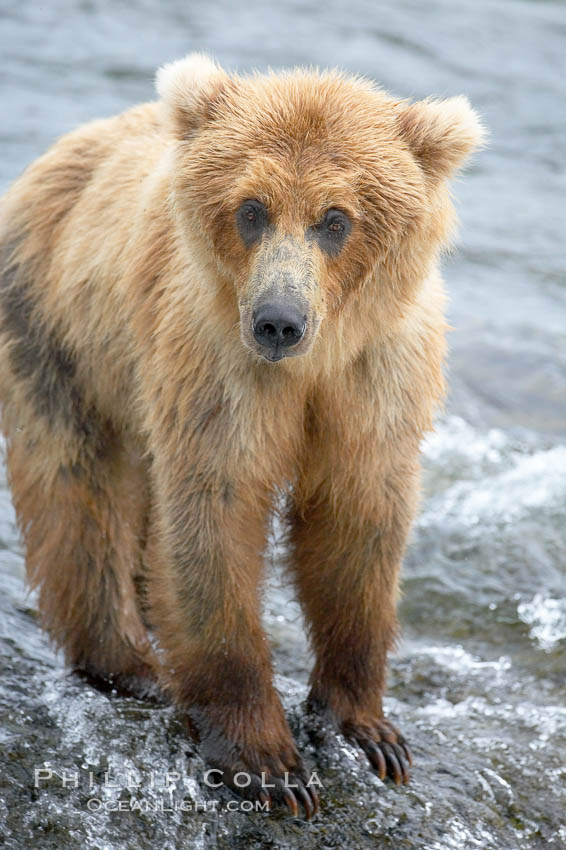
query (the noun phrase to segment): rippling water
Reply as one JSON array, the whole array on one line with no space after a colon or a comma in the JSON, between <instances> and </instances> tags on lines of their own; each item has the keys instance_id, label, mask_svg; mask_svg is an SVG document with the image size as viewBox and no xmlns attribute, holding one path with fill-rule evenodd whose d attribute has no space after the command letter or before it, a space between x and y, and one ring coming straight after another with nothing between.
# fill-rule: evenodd
<instances>
[{"instance_id":1,"label":"rippling water","mask_svg":"<svg viewBox=\"0 0 566 850\"><path fill-rule=\"evenodd\" d=\"M450 396L446 415L424 445L425 478L422 508L406 563L402 615L405 639L391 666L389 708L410 735L416 756L413 784L399 793L374 780L343 741L318 756L327 791L326 808L318 823L298 827L283 819L189 815L120 820L87 812L81 791L30 790L30 774L36 761L101 768L120 759L148 763L161 768L187 758L173 743L182 738L171 711L102 695L69 678L38 630L21 586L22 559L6 484L0 486L0 579L6 590L1 610L2 656L7 672L0 689L5 788L0 816L8 846L87 847L237 847L330 847L501 848L566 848L566 562L566 308L564 226L566 115L564 105L565 3L510 0L365 2L287 2L271 7L258 3L100 0L0 3L1 91L0 190L56 137L86 119L110 114L151 96L154 67L193 49L206 49L230 68L248 69L295 64L339 65L369 75L400 96L468 94L491 130L490 144L454 188L462 223L459 248L446 264L451 319ZM298 608L278 571L278 546L274 541L265 616L295 731L310 756L298 704L309 666ZM194 752L187 794L200 800Z\"/></svg>"}]
</instances>

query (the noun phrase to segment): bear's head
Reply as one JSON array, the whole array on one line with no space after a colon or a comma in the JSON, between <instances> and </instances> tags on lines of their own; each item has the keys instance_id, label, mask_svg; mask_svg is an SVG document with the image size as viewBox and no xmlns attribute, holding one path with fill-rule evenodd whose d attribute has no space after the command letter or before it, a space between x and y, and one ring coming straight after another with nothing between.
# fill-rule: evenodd
<instances>
[{"instance_id":1,"label":"bear's head","mask_svg":"<svg viewBox=\"0 0 566 850\"><path fill-rule=\"evenodd\" d=\"M366 313L366 333L377 335L390 332L432 270L439 250L449 239L453 215L446 182L481 140L483 129L465 97L411 103L394 99L367 80L335 71L298 70L245 77L230 75L201 53L160 68L156 82L175 145L174 205L192 246L200 241L204 256L213 257L218 276L232 289L235 323L239 317L241 338L247 347L270 362L308 354L327 336L348 335L348 309Z\"/></svg>"}]
</instances>

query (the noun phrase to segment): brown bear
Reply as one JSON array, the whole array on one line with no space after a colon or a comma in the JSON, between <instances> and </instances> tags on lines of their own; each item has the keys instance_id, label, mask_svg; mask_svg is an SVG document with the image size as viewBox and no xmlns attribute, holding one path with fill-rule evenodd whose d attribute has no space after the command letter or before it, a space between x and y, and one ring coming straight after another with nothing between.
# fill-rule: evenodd
<instances>
[{"instance_id":1,"label":"brown bear","mask_svg":"<svg viewBox=\"0 0 566 850\"><path fill-rule=\"evenodd\" d=\"M160 100L83 127L61 139L17 180L1 203L0 376L2 419L13 498L25 545L27 572L47 628L74 668L117 682L157 680L167 688L200 742L202 754L236 791L235 774L249 773L246 796L312 814L318 808L272 681L270 653L260 616L260 591L266 535L275 500L285 499L289 538L289 567L305 614L316 659L310 682L309 706L363 749L380 776L406 783L411 756L402 735L382 714L387 652L395 641L399 567L418 496L419 444L442 394L445 321L438 259L455 220L446 182L481 139L481 125L464 97L411 103L391 97L366 79L332 71L301 70L247 77L229 74L200 53L160 69L156 82Z\"/></svg>"}]
</instances>

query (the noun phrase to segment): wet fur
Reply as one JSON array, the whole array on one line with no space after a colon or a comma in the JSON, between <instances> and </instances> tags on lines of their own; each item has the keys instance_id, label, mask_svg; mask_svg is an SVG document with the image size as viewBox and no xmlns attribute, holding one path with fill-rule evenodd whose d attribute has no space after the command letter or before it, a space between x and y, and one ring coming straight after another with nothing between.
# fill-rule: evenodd
<instances>
[{"instance_id":1,"label":"wet fur","mask_svg":"<svg viewBox=\"0 0 566 850\"><path fill-rule=\"evenodd\" d=\"M287 489L291 569L317 654L310 699L344 730L379 729L387 652L395 639L399 567L417 500L419 443L443 394L444 318L437 254L450 235L454 217L444 181L479 141L479 125L464 100L410 104L394 100L364 80L340 74L299 71L264 77L230 77L206 58L197 56L160 72L160 101L84 127L65 137L26 170L2 201L0 220L2 255L0 389L10 482L25 543L28 580L39 589L43 621L74 666L102 674L157 676L187 713L209 759L227 770L300 771L300 762L273 684L269 647L261 627L259 596L268 520L276 491ZM309 304L310 321L301 355L270 365L254 351L245 322L259 293L288 281ZM305 234L329 205L347 211L354 225L345 247L337 257L326 257ZM247 196L264 202L274 223L261 245L247 249L237 231L234 211ZM148 641L135 585L143 573L147 582L147 613L164 656L158 661Z\"/></svg>"}]
</instances>

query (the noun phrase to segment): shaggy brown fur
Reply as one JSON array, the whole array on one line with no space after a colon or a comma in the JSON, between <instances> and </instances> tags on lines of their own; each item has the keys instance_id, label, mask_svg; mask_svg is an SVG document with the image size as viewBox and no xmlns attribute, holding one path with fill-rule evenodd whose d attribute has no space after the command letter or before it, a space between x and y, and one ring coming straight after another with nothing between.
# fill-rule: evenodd
<instances>
[{"instance_id":1,"label":"shaggy brown fur","mask_svg":"<svg viewBox=\"0 0 566 850\"><path fill-rule=\"evenodd\" d=\"M254 775L248 794L266 798L259 779L263 770L277 786L270 795L310 814L317 809L273 684L269 648L261 626L259 595L267 527L275 492L287 488L293 572L317 657L309 702L363 748L381 776L407 781L408 748L381 712L386 656L395 638L399 566L417 499L419 443L443 391L444 318L437 258L451 231L453 216L445 181L480 141L479 121L463 98L413 103L395 100L362 78L300 70L280 75L233 77L198 54L159 71L159 101L81 128L62 139L21 176L1 203L0 386L9 475L25 543L29 581L38 588L44 622L73 665L101 676L154 676L167 686L200 738L203 753L233 787L236 770ZM279 362L269 362L254 335L254 312L263 299L278 296L304 305L304 336ZM238 231L237 212L249 198L264 206L267 226L252 245ZM328 209L340 210L352 227L342 245L330 253L321 248L324 216ZM157 656L149 642L135 585L146 564L148 618L160 644ZM293 792L282 788L285 772L300 786Z\"/></svg>"}]
</instances>

